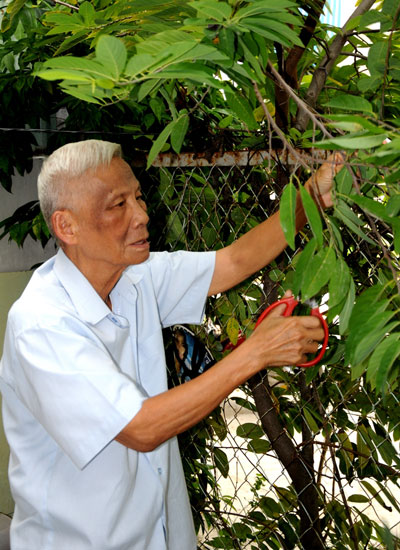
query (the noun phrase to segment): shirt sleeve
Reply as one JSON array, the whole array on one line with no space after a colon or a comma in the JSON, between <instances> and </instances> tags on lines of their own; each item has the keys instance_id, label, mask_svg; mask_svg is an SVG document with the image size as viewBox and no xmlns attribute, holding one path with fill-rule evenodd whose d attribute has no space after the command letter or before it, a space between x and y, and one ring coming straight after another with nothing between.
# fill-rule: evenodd
<instances>
[{"instance_id":1,"label":"shirt sleeve","mask_svg":"<svg viewBox=\"0 0 400 550\"><path fill-rule=\"evenodd\" d=\"M103 345L88 335L66 328L62 323L58 326L51 326L30 328L18 334L14 339L13 351L15 355L13 363L13 378L19 382L14 389L18 397L31 413L76 465L81 469L91 461L102 449L110 443L139 411L146 396L141 388L128 376L123 373Z\"/></svg>"},{"instance_id":2,"label":"shirt sleeve","mask_svg":"<svg viewBox=\"0 0 400 550\"><path fill-rule=\"evenodd\" d=\"M163 327L167 327L177 323L184 323L199 324L203 321L205 302L207 297L215 267L215 252L197 252L179 251L172 253L159 253L154 255L149 263L160 313L160 317Z\"/></svg>"}]
</instances>

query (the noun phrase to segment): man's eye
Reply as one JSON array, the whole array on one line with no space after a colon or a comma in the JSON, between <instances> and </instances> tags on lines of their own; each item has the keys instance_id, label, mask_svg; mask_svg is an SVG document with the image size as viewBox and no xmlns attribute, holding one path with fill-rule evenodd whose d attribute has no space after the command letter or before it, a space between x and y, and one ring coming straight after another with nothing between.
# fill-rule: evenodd
<instances>
[{"instance_id":1,"label":"man's eye","mask_svg":"<svg viewBox=\"0 0 400 550\"><path fill-rule=\"evenodd\" d=\"M121 201L115 204L114 206L116 207L120 207L124 206L125 202L125 200L121 200Z\"/></svg>"}]
</instances>

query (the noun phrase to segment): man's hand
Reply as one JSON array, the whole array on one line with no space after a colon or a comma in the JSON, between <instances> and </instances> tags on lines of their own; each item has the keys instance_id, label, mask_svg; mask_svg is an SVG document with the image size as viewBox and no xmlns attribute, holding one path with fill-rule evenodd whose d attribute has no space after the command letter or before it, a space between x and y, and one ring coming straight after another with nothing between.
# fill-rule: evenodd
<instances>
[{"instance_id":1,"label":"man's hand","mask_svg":"<svg viewBox=\"0 0 400 550\"><path fill-rule=\"evenodd\" d=\"M338 152L329 156L326 162L318 169L316 173L312 175L306 183L305 186L307 190L318 204L324 208L327 208L333 205L331 192L334 176L340 171L343 166L344 159L342 154Z\"/></svg>"},{"instance_id":2,"label":"man's hand","mask_svg":"<svg viewBox=\"0 0 400 550\"><path fill-rule=\"evenodd\" d=\"M311 316L297 316L283 317L285 306L274 308L255 330L248 341L248 353L254 355L254 359L259 361L262 368L301 364L307 361L307 354L317 354L319 343L324 337L324 331L318 318ZM291 292L286 292L285 297L291 296Z\"/></svg>"}]
</instances>

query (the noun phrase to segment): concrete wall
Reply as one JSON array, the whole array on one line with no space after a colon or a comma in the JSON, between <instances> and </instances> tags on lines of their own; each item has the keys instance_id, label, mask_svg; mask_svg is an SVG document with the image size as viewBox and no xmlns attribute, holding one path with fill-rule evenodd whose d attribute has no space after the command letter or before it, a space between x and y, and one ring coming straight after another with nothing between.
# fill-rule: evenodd
<instances>
[{"instance_id":1,"label":"concrete wall","mask_svg":"<svg viewBox=\"0 0 400 550\"><path fill-rule=\"evenodd\" d=\"M31 275L31 267L44 261L55 253L54 242L49 243L44 250L40 244L28 237L22 249L13 242L8 242L6 238L0 240L0 357L2 353L4 333L8 311L12 304L19 296L28 282ZM41 159L35 159L32 172L24 176L14 176L11 195L0 186L0 221L12 215L17 208L26 202L37 199L36 182L37 176L41 163ZM7 474L9 450L4 435L0 417L0 513L10 514L13 510L13 502L10 494Z\"/></svg>"},{"instance_id":2,"label":"concrete wall","mask_svg":"<svg viewBox=\"0 0 400 550\"><path fill-rule=\"evenodd\" d=\"M20 295L30 278L31 272L28 271L15 273L0 273L0 357L2 353L3 338L8 310L12 304ZM0 423L0 513L8 514L12 513L13 507L13 502L10 494L7 474L9 450L5 439L2 427L2 423Z\"/></svg>"}]
</instances>

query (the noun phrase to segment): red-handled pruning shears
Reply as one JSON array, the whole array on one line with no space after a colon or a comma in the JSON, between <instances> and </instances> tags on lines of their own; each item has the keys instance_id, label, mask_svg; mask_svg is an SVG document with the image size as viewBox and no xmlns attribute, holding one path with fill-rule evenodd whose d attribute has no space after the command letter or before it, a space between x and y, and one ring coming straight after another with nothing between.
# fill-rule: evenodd
<instances>
[{"instance_id":1,"label":"red-handled pruning shears","mask_svg":"<svg viewBox=\"0 0 400 550\"><path fill-rule=\"evenodd\" d=\"M306 301L305 304L311 306L311 315L316 317L320 320L324 330L324 338L321 349L316 357L308 362L298 365L300 367L310 367L316 365L322 358L325 352L327 346L329 334L328 326L316 303L311 301ZM255 329L272 310L281 305L287 305L283 315L285 317L291 316L294 310L299 303L292 295L291 297L281 299L273 303L263 311L256 323Z\"/></svg>"}]
</instances>

